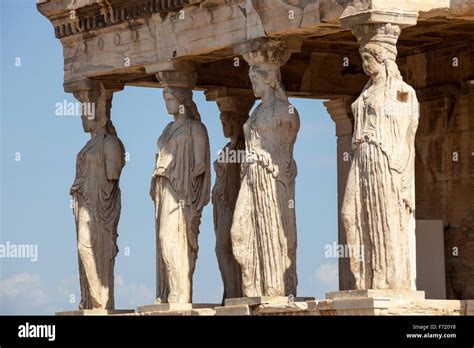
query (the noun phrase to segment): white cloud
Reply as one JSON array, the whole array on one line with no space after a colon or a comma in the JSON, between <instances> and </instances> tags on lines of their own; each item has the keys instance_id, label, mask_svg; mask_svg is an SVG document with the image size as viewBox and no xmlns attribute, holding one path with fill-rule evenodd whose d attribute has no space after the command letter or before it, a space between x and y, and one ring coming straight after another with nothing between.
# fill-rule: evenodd
<instances>
[{"instance_id":1,"label":"white cloud","mask_svg":"<svg viewBox=\"0 0 474 348\"><path fill-rule=\"evenodd\" d=\"M25 272L23 273L17 274L0 281L0 297L4 303L17 302L22 302L22 304L36 306L46 304L46 297L39 274L34 274Z\"/></svg>"},{"instance_id":2,"label":"white cloud","mask_svg":"<svg viewBox=\"0 0 474 348\"><path fill-rule=\"evenodd\" d=\"M75 295L79 288L79 276L78 274L74 276L71 276L61 279L56 289L61 298L68 298L73 294Z\"/></svg>"},{"instance_id":3,"label":"white cloud","mask_svg":"<svg viewBox=\"0 0 474 348\"><path fill-rule=\"evenodd\" d=\"M323 264L322 264L315 270L314 275L317 280L324 284L327 284L332 286L337 289L338 283L338 267L337 263L325 263Z\"/></svg>"},{"instance_id":4,"label":"white cloud","mask_svg":"<svg viewBox=\"0 0 474 348\"><path fill-rule=\"evenodd\" d=\"M115 278L115 301L117 309L135 309L138 305L149 304L154 303L155 299L155 292L148 286L144 284L126 280L122 275L117 275Z\"/></svg>"},{"instance_id":5,"label":"white cloud","mask_svg":"<svg viewBox=\"0 0 474 348\"><path fill-rule=\"evenodd\" d=\"M115 286L118 287L124 287L125 283L124 285L124 280L123 276L119 275L118 274L115 278Z\"/></svg>"}]
</instances>

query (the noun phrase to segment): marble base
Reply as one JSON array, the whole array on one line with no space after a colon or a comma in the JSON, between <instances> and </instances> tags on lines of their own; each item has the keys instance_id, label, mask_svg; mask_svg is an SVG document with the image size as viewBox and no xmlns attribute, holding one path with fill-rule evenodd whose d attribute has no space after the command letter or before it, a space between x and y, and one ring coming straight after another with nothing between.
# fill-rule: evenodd
<instances>
[{"instance_id":1,"label":"marble base","mask_svg":"<svg viewBox=\"0 0 474 348\"><path fill-rule=\"evenodd\" d=\"M289 297L283 296L259 296L255 297L250 297L230 298L225 300L225 306L233 306L246 305L253 306L261 304L289 304ZM312 297L295 297L293 302L303 302L313 300L316 298Z\"/></svg>"},{"instance_id":2,"label":"marble base","mask_svg":"<svg viewBox=\"0 0 474 348\"><path fill-rule=\"evenodd\" d=\"M365 290L347 290L343 291L331 292L326 293L326 299L339 299L362 298L373 298L404 299L421 300L425 299L425 292L423 291L392 290L386 289L376 290L370 289Z\"/></svg>"},{"instance_id":3,"label":"marble base","mask_svg":"<svg viewBox=\"0 0 474 348\"><path fill-rule=\"evenodd\" d=\"M295 298L294 302L289 303L287 297L259 297L231 299L230 304L223 306L216 304L171 304L165 303L139 306L136 311L132 310L81 310L57 312L56 315L61 316L117 315L138 316L282 316L321 316L358 315L370 316L387 315L401 315L456 316L463 315L474 316L474 300L445 300L425 299L422 291L405 293L393 291L366 290L327 292L327 299L319 301L312 298Z\"/></svg>"},{"instance_id":4,"label":"marble base","mask_svg":"<svg viewBox=\"0 0 474 348\"><path fill-rule=\"evenodd\" d=\"M215 310L216 311L216 315L221 316L248 316L252 315L252 310L251 306L247 305L225 305L227 306L216 307Z\"/></svg>"},{"instance_id":5,"label":"marble base","mask_svg":"<svg viewBox=\"0 0 474 348\"><path fill-rule=\"evenodd\" d=\"M474 316L474 300L466 300L465 303L465 315L470 316Z\"/></svg>"},{"instance_id":6,"label":"marble base","mask_svg":"<svg viewBox=\"0 0 474 348\"><path fill-rule=\"evenodd\" d=\"M66 311L56 312L55 315L58 316L93 316L100 315L104 316L111 315L120 315L132 313L135 313L135 310L110 310L94 309L92 310L78 310Z\"/></svg>"},{"instance_id":7,"label":"marble base","mask_svg":"<svg viewBox=\"0 0 474 348\"><path fill-rule=\"evenodd\" d=\"M326 294L326 300L320 301L317 307L321 315L325 316L344 315L440 315L444 316L455 315L469 315L471 306L474 301L425 299L424 291L375 290L351 290L347 291L331 292Z\"/></svg>"},{"instance_id":8,"label":"marble base","mask_svg":"<svg viewBox=\"0 0 474 348\"><path fill-rule=\"evenodd\" d=\"M158 304L142 305L138 306L136 312L139 313L145 313L168 312L173 312L188 311L204 309L212 309L220 304L203 304L181 303L162 303Z\"/></svg>"}]
</instances>

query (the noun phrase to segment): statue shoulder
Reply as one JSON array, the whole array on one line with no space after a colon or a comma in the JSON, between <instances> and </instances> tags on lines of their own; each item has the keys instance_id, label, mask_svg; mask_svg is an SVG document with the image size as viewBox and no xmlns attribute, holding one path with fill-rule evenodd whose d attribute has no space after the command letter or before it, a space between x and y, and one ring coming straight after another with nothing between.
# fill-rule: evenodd
<instances>
[{"instance_id":1,"label":"statue shoulder","mask_svg":"<svg viewBox=\"0 0 474 348\"><path fill-rule=\"evenodd\" d=\"M121 155L121 152L122 154L124 148L122 143L120 139L117 136L113 135L107 135L104 140L103 147L104 145L104 150L106 154L114 154Z\"/></svg>"},{"instance_id":2,"label":"statue shoulder","mask_svg":"<svg viewBox=\"0 0 474 348\"><path fill-rule=\"evenodd\" d=\"M404 81L402 80L398 80L397 83L396 88L397 86L397 92L403 93L409 95L410 97L410 99L416 98L416 93L415 89Z\"/></svg>"},{"instance_id":3,"label":"statue shoulder","mask_svg":"<svg viewBox=\"0 0 474 348\"><path fill-rule=\"evenodd\" d=\"M208 137L207 129L205 125L200 121L196 120L191 120L191 129L193 133L194 134L198 136L203 136Z\"/></svg>"},{"instance_id":4,"label":"statue shoulder","mask_svg":"<svg viewBox=\"0 0 474 348\"><path fill-rule=\"evenodd\" d=\"M275 109L277 118L281 121L284 122L298 123L299 125L299 114L295 106L289 102L285 101L278 101Z\"/></svg>"},{"instance_id":5,"label":"statue shoulder","mask_svg":"<svg viewBox=\"0 0 474 348\"><path fill-rule=\"evenodd\" d=\"M169 131L169 130L172 126L174 122L169 122L165 127L163 130L162 135Z\"/></svg>"}]
</instances>

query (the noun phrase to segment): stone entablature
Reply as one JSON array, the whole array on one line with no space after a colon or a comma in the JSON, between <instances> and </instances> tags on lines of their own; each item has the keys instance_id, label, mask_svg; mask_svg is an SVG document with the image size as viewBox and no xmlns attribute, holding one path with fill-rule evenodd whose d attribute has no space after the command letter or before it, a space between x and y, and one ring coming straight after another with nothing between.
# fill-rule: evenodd
<instances>
[{"instance_id":1,"label":"stone entablature","mask_svg":"<svg viewBox=\"0 0 474 348\"><path fill-rule=\"evenodd\" d=\"M300 52L295 52L290 60L282 70L282 81L289 95L316 98L337 98L347 96L355 97L367 81L363 73L355 39L347 29L341 27L339 17L350 18L354 13L357 3L362 3L361 11L378 20L384 9L378 1L298 1L276 0L247 1L243 0L187 1L160 1L156 0L118 1L71 1L69 5L62 1L53 0L39 2L38 9L52 22L63 46L65 83L86 78L120 81L127 85L160 87L152 66L158 62L173 60L188 60L195 63L198 74L196 89L207 89L215 87L250 88L249 80L241 77L247 74L245 61L234 52L233 47L250 39L263 38L273 38L301 47ZM468 34L474 24L470 20L474 11L473 4L460 6L464 12L450 11L445 1L423 1L417 2L418 10L408 6L406 11L400 11L401 3L385 2L390 20L403 20L404 24L414 24L419 12L420 24L404 29L399 42L400 69L405 72L405 66L412 57L435 50L442 50L458 41L470 46ZM431 87L438 84L415 81L414 89ZM341 69L341 59L348 59L348 64ZM236 57L240 59L240 67L234 67ZM417 66L426 62L422 59L418 59Z\"/></svg>"}]
</instances>

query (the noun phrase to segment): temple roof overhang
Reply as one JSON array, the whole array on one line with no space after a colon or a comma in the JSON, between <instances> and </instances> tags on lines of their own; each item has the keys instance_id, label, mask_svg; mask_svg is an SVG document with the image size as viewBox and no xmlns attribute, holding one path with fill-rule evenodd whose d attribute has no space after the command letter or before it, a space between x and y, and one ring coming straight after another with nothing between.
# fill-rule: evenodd
<instances>
[{"instance_id":1,"label":"temple roof overhang","mask_svg":"<svg viewBox=\"0 0 474 348\"><path fill-rule=\"evenodd\" d=\"M235 51L236 46L250 40L269 39L283 41L294 53L282 70L282 79L289 95L314 98L330 98L358 95L368 79L362 70L356 38L346 26L341 25L341 20L348 22L353 15L363 13L369 20L395 21L404 27L398 43L399 65L405 78L418 90L427 90L443 84L461 88L464 81L473 80L474 3L461 0L424 0L420 1L398 0L181 0L51 0L38 2L38 10L50 20L63 47L65 84L86 79L97 79L137 86L161 87L155 73L162 62L192 62L198 74L196 88L204 90L220 87L251 89L246 63ZM424 76L420 71L436 68L443 59L452 59L453 54L463 62L463 66L456 71L445 69L432 76Z\"/></svg>"}]
</instances>

